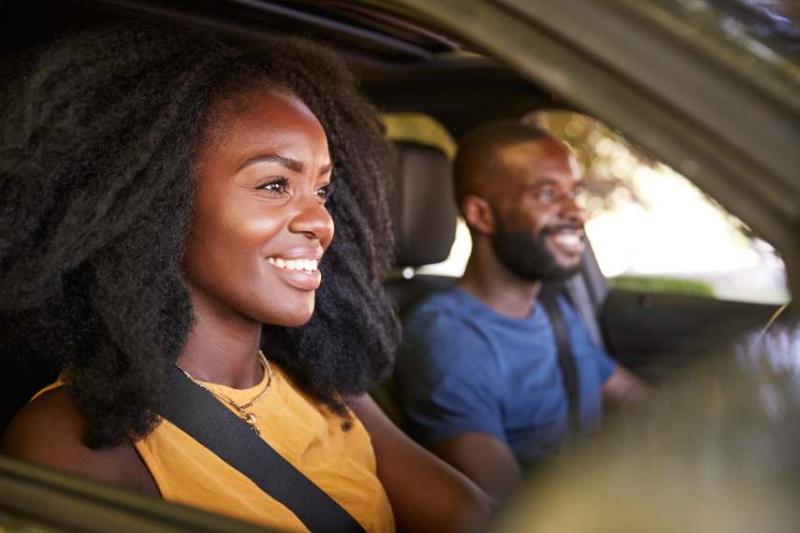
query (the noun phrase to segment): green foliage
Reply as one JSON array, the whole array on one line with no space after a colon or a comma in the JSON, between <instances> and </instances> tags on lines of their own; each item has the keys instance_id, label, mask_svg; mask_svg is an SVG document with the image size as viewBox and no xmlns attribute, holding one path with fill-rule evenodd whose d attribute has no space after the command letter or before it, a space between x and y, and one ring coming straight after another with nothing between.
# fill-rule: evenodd
<instances>
[{"instance_id":1,"label":"green foliage","mask_svg":"<svg viewBox=\"0 0 800 533\"><path fill-rule=\"evenodd\" d=\"M644 205L643 200L639 197L634 179L638 169L645 167L654 167L657 163L642 150L608 127L588 116L566 110L537 110L525 116L522 121L533 124L568 144L578 163L588 194L584 206L590 218L594 217L619 205L633 203Z\"/></svg>"},{"instance_id":2,"label":"green foliage","mask_svg":"<svg viewBox=\"0 0 800 533\"><path fill-rule=\"evenodd\" d=\"M713 287L707 282L699 280L680 278L657 276L627 276L623 275L610 278L609 280L613 288L650 293L662 293L692 295L713 298L714 294Z\"/></svg>"}]
</instances>

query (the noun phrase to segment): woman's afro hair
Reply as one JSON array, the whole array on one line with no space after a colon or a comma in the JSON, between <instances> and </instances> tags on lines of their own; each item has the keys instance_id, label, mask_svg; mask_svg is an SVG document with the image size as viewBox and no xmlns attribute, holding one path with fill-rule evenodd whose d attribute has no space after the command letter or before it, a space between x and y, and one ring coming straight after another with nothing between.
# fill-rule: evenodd
<instances>
[{"instance_id":1,"label":"woman's afro hair","mask_svg":"<svg viewBox=\"0 0 800 533\"><path fill-rule=\"evenodd\" d=\"M138 23L117 23L69 35L39 48L0 93L3 118L0 127L0 317L0 357L26 357L59 363L86 421L85 444L96 449L147 435L158 422L159 405L165 397L166 376L183 348L192 322L192 309L181 266L184 241L191 219L195 181L193 163L214 105L237 93L262 87L287 91L302 99L316 115L327 134L334 170L335 193L327 204L336 225L336 236L321 265L326 281L318 291L316 311L309 323L299 328L264 326L263 348L303 390L345 417L344 397L361 393L389 372L399 333L397 320L380 280L390 261L393 239L387 203L389 150L376 113L364 100L340 59L322 47L296 38L275 37L255 48L225 43L214 36L186 28Z\"/></svg>"}]
</instances>

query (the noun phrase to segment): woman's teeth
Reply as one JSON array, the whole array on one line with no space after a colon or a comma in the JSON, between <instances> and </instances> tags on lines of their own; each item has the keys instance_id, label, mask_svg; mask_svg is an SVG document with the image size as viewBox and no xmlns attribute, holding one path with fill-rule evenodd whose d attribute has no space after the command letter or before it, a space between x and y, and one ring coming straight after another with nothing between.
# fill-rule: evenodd
<instances>
[{"instance_id":1,"label":"woman's teeth","mask_svg":"<svg viewBox=\"0 0 800 533\"><path fill-rule=\"evenodd\" d=\"M290 270L312 272L318 270L318 261L311 259L291 259L293 260L270 257L266 260L271 264L279 268Z\"/></svg>"}]
</instances>

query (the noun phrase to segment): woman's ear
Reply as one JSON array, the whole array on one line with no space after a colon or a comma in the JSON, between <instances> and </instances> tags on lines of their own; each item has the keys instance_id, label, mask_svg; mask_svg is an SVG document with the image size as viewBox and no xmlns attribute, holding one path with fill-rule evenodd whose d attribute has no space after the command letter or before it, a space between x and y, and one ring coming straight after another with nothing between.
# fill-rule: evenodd
<instances>
[{"instance_id":1,"label":"woman's ear","mask_svg":"<svg viewBox=\"0 0 800 533\"><path fill-rule=\"evenodd\" d=\"M474 231L480 233L489 235L494 233L495 227L494 213L488 201L480 196L472 195L466 195L462 200L461 207L464 218L468 226Z\"/></svg>"}]
</instances>

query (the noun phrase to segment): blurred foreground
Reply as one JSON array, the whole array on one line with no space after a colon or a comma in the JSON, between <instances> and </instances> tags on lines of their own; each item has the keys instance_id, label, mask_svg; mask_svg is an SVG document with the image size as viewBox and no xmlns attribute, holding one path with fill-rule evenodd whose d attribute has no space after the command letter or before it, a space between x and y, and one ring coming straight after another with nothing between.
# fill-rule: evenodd
<instances>
[{"instance_id":1,"label":"blurred foreground","mask_svg":"<svg viewBox=\"0 0 800 533\"><path fill-rule=\"evenodd\" d=\"M609 422L603 433L565 452L548 468L540 474L512 500L492 531L593 532L613 533L648 532L713 533L800 532L800 344L800 322L785 315L764 333L754 332L722 350L713 359L680 376L641 410Z\"/></svg>"}]
</instances>

